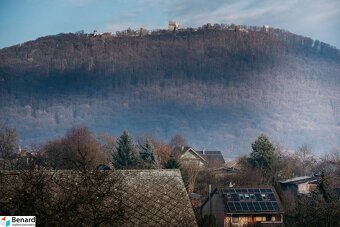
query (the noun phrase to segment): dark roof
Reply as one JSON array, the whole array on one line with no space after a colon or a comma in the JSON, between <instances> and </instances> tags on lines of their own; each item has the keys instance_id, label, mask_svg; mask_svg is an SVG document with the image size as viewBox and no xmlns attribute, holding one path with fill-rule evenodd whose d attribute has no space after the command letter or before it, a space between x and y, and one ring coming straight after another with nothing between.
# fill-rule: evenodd
<instances>
[{"instance_id":1,"label":"dark roof","mask_svg":"<svg viewBox=\"0 0 340 227\"><path fill-rule=\"evenodd\" d=\"M203 154L203 153L207 155L221 155L221 151L197 151L198 153Z\"/></svg>"},{"instance_id":2,"label":"dark roof","mask_svg":"<svg viewBox=\"0 0 340 227\"><path fill-rule=\"evenodd\" d=\"M225 164L225 161L221 152L222 151L195 151L199 154L208 162L208 166L211 167L217 167L221 166Z\"/></svg>"},{"instance_id":3,"label":"dark roof","mask_svg":"<svg viewBox=\"0 0 340 227\"><path fill-rule=\"evenodd\" d=\"M273 187L249 187L245 188L233 187L231 188L223 188L219 189L220 194L222 195L225 207L227 213L283 213L282 206L275 191Z\"/></svg>"}]
</instances>

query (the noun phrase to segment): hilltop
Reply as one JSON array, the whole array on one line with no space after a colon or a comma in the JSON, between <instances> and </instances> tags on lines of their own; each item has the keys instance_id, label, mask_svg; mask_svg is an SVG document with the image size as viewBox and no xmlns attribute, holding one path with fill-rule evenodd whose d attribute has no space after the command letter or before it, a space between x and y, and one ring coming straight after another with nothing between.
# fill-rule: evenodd
<instances>
[{"instance_id":1,"label":"hilltop","mask_svg":"<svg viewBox=\"0 0 340 227\"><path fill-rule=\"evenodd\" d=\"M164 139L168 139L177 132L183 135L195 147L220 149L235 154L250 152L249 144L262 132L289 149L294 149L303 143L310 143L316 152L325 152L340 145L340 51L328 44L282 30L271 28L267 33L258 27L225 25L206 25L199 28L189 28L172 32L165 30L156 30L151 32L126 30L113 35L107 33L99 35L78 33L49 36L0 50L0 84L1 94L0 121L18 129L22 143L43 142L48 139L61 135L74 124L86 124L95 131L117 134L127 128L135 135L147 133L156 135Z\"/></svg>"}]
</instances>

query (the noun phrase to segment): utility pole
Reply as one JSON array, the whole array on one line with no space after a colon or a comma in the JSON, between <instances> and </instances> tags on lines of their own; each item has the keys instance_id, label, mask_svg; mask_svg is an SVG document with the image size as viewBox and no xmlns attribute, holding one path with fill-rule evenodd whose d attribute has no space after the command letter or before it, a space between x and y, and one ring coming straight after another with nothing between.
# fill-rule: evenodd
<instances>
[{"instance_id":1,"label":"utility pole","mask_svg":"<svg viewBox=\"0 0 340 227\"><path fill-rule=\"evenodd\" d=\"M211 207L211 184L209 184L209 214L211 215L212 208Z\"/></svg>"}]
</instances>

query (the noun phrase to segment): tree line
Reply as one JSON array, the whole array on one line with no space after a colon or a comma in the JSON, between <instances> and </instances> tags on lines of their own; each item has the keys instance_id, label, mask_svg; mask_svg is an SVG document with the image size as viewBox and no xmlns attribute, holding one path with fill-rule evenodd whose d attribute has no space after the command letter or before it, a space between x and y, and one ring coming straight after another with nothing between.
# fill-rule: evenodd
<instances>
[{"instance_id":1,"label":"tree line","mask_svg":"<svg viewBox=\"0 0 340 227\"><path fill-rule=\"evenodd\" d=\"M36 155L32 163L20 162L15 153L18 147L16 143L17 136L15 130L3 127L0 132L0 143L2 163L2 168L13 169L27 169L76 170L85 175L97 170L116 169L141 169L164 168L180 168L184 182L189 193L194 192L206 197L208 190L208 185L211 184L215 187L227 187L231 185L241 186L272 185L276 190L284 206L285 214L284 219L286 226L336 226L340 224L340 202L336 190L340 177L340 150L335 150L322 158L317 158L309 145L304 144L295 152L286 151L283 147L272 143L267 135L261 134L251 145L251 152L247 155L237 158L237 167L233 174L217 176L208 168L200 168L196 165L181 163L178 158L183 146L187 145L186 140L179 134L175 135L168 144L149 136L139 139L138 143L134 143L129 133L125 131L117 138L103 134L97 138L85 127L72 128L64 137L49 141L41 147L40 155ZM295 198L291 193L282 191L278 181L298 176L313 175L320 177L316 189L309 195ZM193 206L199 223L209 222L208 217L202 218L200 214L200 206ZM39 185L39 180L29 175L22 175L33 178L28 184ZM24 192L18 191L18 196ZM42 202L39 206L45 206Z\"/></svg>"},{"instance_id":2,"label":"tree line","mask_svg":"<svg viewBox=\"0 0 340 227\"><path fill-rule=\"evenodd\" d=\"M30 151L22 150L19 153L18 137L15 129L4 127L0 130L0 152L1 164L0 168L4 170L44 169L49 170L81 170L79 171L94 170L97 168L122 169L168 168L175 168L180 166L174 155L175 151L186 145L185 139L178 134L173 137L168 144L152 136L145 136L138 139L137 143L134 143L132 138L126 130L117 138L113 136L105 134L100 134L96 136L85 126L71 128L62 138L53 139Z\"/></svg>"}]
</instances>

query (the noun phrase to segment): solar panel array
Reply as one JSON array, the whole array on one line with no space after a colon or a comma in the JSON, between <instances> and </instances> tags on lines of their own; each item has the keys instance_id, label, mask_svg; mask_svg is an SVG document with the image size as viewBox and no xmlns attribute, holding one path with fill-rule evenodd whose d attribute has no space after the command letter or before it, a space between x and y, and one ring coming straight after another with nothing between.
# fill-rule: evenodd
<instances>
[{"instance_id":1,"label":"solar panel array","mask_svg":"<svg viewBox=\"0 0 340 227\"><path fill-rule=\"evenodd\" d=\"M270 188L225 188L221 190L223 194L227 199L227 205L226 203L227 209L231 212L236 212L234 213L241 212L239 213L246 212L276 212L280 211L280 206L279 208L278 202L272 189Z\"/></svg>"}]
</instances>

